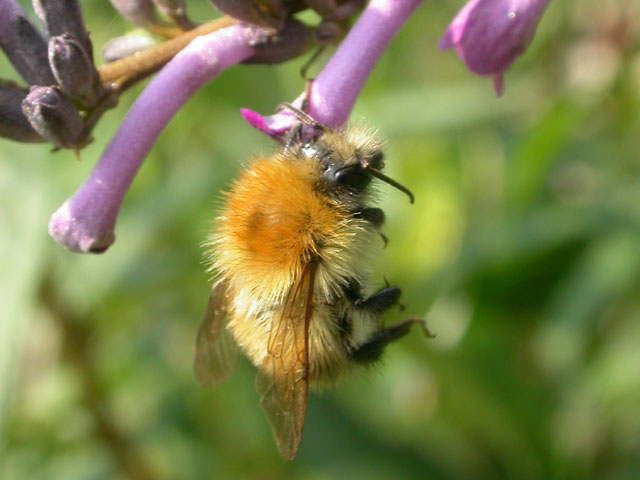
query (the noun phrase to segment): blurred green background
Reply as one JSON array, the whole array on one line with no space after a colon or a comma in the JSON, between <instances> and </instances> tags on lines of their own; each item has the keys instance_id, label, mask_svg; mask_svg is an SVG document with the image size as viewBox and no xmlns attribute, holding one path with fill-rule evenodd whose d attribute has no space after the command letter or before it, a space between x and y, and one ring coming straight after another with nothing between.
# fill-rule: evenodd
<instances>
[{"instance_id":1,"label":"blurred green background","mask_svg":"<svg viewBox=\"0 0 640 480\"><path fill-rule=\"evenodd\" d=\"M640 479L640 1L557 0L551 3L529 51L507 72L505 96L496 100L489 79L470 75L452 51L438 52L437 39L463 1L429 1L422 4L376 66L352 114L379 128L388 143L388 173L417 194L414 206L399 192L386 187L380 204L387 213L389 242L375 274L403 287L406 311L389 313L388 323L408 315L424 315L438 338L427 340L417 330L387 349L386 361L367 379L354 379L321 396L312 395L299 454L290 464L280 460L253 388L254 368L243 358L233 378L214 390L201 390L191 372L194 336L209 290L201 249L219 194L252 154L269 153L274 147L266 137L245 125L237 113L241 106L269 114L281 102L294 98L304 87L298 71L305 58L277 67L240 66L227 71L196 94L167 127L148 157L122 207L114 245L103 255L73 255L47 237L47 218L84 179L137 93L125 93L118 107L103 118L80 162L68 150L51 154L49 146L0 142L0 479L311 479L584 479ZM96 47L131 28L102 0L81 2ZM190 1L192 17L205 20L215 14L207 1ZM3 59L1 77L16 78Z\"/></svg>"}]
</instances>

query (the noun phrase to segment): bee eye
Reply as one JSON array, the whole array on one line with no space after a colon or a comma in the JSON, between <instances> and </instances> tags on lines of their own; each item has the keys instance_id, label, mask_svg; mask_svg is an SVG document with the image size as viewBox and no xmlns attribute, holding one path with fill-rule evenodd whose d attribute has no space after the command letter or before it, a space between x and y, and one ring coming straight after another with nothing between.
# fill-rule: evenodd
<instances>
[{"instance_id":1,"label":"bee eye","mask_svg":"<svg viewBox=\"0 0 640 480\"><path fill-rule=\"evenodd\" d=\"M357 190L362 190L371 182L371 177L364 172L359 163L351 166L341 168L334 173L334 182L338 184L355 188Z\"/></svg>"},{"instance_id":2,"label":"bee eye","mask_svg":"<svg viewBox=\"0 0 640 480\"><path fill-rule=\"evenodd\" d=\"M378 169L382 169L384 165L383 162L383 155L382 151L377 151L371 156L370 161L370 165L374 168Z\"/></svg>"}]
</instances>

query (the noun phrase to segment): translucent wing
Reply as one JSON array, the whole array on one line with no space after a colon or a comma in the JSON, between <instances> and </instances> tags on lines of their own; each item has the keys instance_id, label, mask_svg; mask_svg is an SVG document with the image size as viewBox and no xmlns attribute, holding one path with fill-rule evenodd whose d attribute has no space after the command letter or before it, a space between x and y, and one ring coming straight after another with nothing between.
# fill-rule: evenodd
<instances>
[{"instance_id":1,"label":"translucent wing","mask_svg":"<svg viewBox=\"0 0 640 480\"><path fill-rule=\"evenodd\" d=\"M234 370L237 356L237 347L226 327L227 307L227 285L223 282L217 282L212 289L197 336L194 364L194 372L197 380L204 387L215 386L228 378Z\"/></svg>"},{"instance_id":2,"label":"translucent wing","mask_svg":"<svg viewBox=\"0 0 640 480\"><path fill-rule=\"evenodd\" d=\"M293 284L285 300L281 314L275 317L270 329L266 357L259 369L256 378L256 389L261 396L260 405L265 414L270 425L281 457L286 460L293 459L297 451L301 436L306 410L308 395L308 338L309 322L312 309L313 287L316 263L309 263L305 267L299 280Z\"/></svg>"}]
</instances>

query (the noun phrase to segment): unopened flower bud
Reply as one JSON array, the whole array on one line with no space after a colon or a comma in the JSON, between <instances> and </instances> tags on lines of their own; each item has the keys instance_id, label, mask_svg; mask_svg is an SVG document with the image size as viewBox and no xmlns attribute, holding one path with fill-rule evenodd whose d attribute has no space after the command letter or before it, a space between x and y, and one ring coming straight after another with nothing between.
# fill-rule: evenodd
<instances>
[{"instance_id":1,"label":"unopened flower bud","mask_svg":"<svg viewBox=\"0 0 640 480\"><path fill-rule=\"evenodd\" d=\"M98 74L88 54L81 44L71 34L67 33L62 35L49 38L49 60L55 79L63 92L80 100L83 104L93 106L99 97L100 87Z\"/></svg>"},{"instance_id":2,"label":"unopened flower bud","mask_svg":"<svg viewBox=\"0 0 640 480\"><path fill-rule=\"evenodd\" d=\"M0 85L0 136L22 142L37 142L43 140L31 126L23 112L21 105L27 94L22 90L5 85Z\"/></svg>"},{"instance_id":3,"label":"unopened flower bud","mask_svg":"<svg viewBox=\"0 0 640 480\"><path fill-rule=\"evenodd\" d=\"M92 46L86 29L83 21L80 6L78 0L33 0L33 5L35 12L49 37L57 36L67 33L72 34L80 43L88 53L92 60Z\"/></svg>"},{"instance_id":4,"label":"unopened flower bud","mask_svg":"<svg viewBox=\"0 0 640 480\"><path fill-rule=\"evenodd\" d=\"M459 12L449 25L439 43L439 48L443 49L455 47L458 54L472 72L482 75L493 75L495 88L498 95L502 94L503 86L502 75L516 57L522 54L531 41L538 23L550 0L470 0Z\"/></svg>"},{"instance_id":5,"label":"unopened flower bud","mask_svg":"<svg viewBox=\"0 0 640 480\"><path fill-rule=\"evenodd\" d=\"M70 148L76 147L83 130L83 122L75 106L57 87L47 87L39 86L32 88L22 103L22 109L32 127L44 138L59 147Z\"/></svg>"},{"instance_id":6,"label":"unopened flower bud","mask_svg":"<svg viewBox=\"0 0 640 480\"><path fill-rule=\"evenodd\" d=\"M0 5L3 9L0 13L0 47L5 53L15 69L28 84L51 84L55 81L49 67L47 56L47 43L35 27L27 18L23 10L13 1L5 0Z\"/></svg>"},{"instance_id":7,"label":"unopened flower bud","mask_svg":"<svg viewBox=\"0 0 640 480\"><path fill-rule=\"evenodd\" d=\"M153 4L151 0L110 0L110 2L120 15L128 21L136 25L143 27L156 24L158 23L158 21Z\"/></svg>"},{"instance_id":8,"label":"unopened flower bud","mask_svg":"<svg viewBox=\"0 0 640 480\"><path fill-rule=\"evenodd\" d=\"M255 54L243 63L254 64L270 64L279 63L299 56L307 51L312 45L312 30L296 20L290 19L280 31L265 29L256 33L256 38L249 43L255 50Z\"/></svg>"},{"instance_id":9,"label":"unopened flower bud","mask_svg":"<svg viewBox=\"0 0 640 480\"><path fill-rule=\"evenodd\" d=\"M133 34L129 34L123 36L112 38L103 45L101 53L102 58L105 63L108 63L144 50L154 45L154 41L146 35Z\"/></svg>"},{"instance_id":10,"label":"unopened flower bud","mask_svg":"<svg viewBox=\"0 0 640 480\"><path fill-rule=\"evenodd\" d=\"M221 11L232 17L247 23L264 26L268 26L276 28L281 28L285 20L287 13L282 0L211 0L212 3Z\"/></svg>"}]
</instances>

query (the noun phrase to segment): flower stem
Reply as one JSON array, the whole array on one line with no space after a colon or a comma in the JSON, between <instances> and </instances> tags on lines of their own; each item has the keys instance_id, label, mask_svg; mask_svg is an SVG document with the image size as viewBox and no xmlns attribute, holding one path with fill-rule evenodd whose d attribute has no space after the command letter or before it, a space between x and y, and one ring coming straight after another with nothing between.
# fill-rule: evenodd
<instances>
[{"instance_id":1,"label":"flower stem","mask_svg":"<svg viewBox=\"0 0 640 480\"><path fill-rule=\"evenodd\" d=\"M237 21L228 16L224 16L187 31L158 45L116 61L103 65L98 69L101 83L113 86L116 90L121 91L143 78L158 71L197 36L205 35L237 23Z\"/></svg>"}]
</instances>

